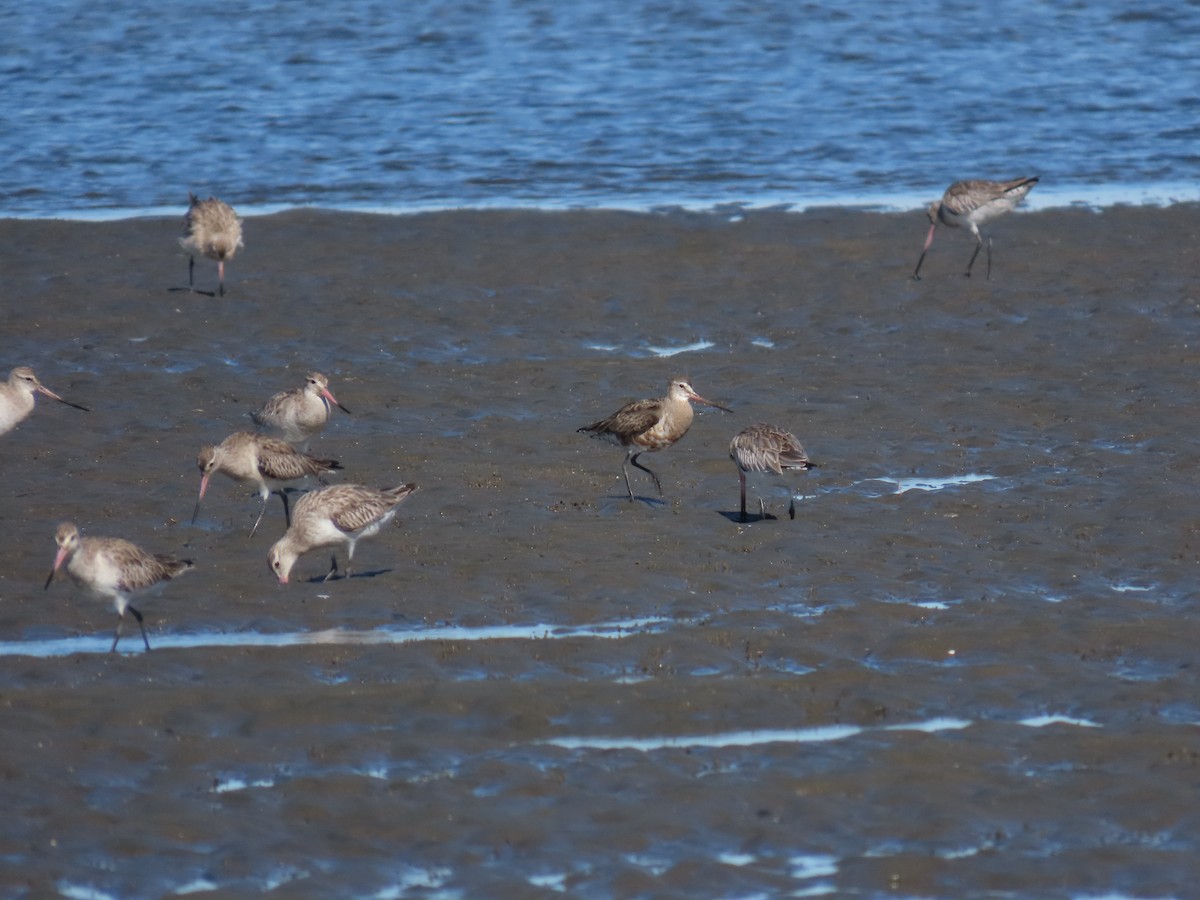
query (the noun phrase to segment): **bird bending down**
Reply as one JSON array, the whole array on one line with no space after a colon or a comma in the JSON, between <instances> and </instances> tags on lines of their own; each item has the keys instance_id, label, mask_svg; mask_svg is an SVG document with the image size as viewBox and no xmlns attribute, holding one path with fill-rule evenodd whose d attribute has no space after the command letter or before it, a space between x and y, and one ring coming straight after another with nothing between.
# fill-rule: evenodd
<instances>
[{"instance_id":1,"label":"bird bending down","mask_svg":"<svg viewBox=\"0 0 1200 900\"><path fill-rule=\"evenodd\" d=\"M329 486L307 493L297 501L291 524L284 536L272 546L268 555L269 565L281 584L288 583L293 565L300 556L314 549L347 545L346 577L350 576L351 566L356 543L362 539L374 536L393 519L398 505L419 488L416 484L410 483L391 488L374 489L355 484ZM336 553L324 580L328 581L337 571Z\"/></svg>"},{"instance_id":2,"label":"bird bending down","mask_svg":"<svg viewBox=\"0 0 1200 900\"><path fill-rule=\"evenodd\" d=\"M1039 176L1003 181L973 180L956 182L947 189L942 199L931 204L927 212L931 225L924 247L912 276L912 280L920 280L919 272L926 254L932 243L937 225L941 223L951 227L967 227L975 238L976 244L965 274L969 278L975 260L984 242L979 230L980 226L1014 209L1038 182ZM991 280L991 240L990 235L987 242L987 280Z\"/></svg>"},{"instance_id":3,"label":"bird bending down","mask_svg":"<svg viewBox=\"0 0 1200 900\"><path fill-rule=\"evenodd\" d=\"M730 445L730 456L739 470L741 521L747 522L746 499L746 473L770 473L781 475L787 470L804 471L817 466L808 457L803 447L793 434L773 425L763 423L747 427L733 438ZM789 518L795 519L795 498L793 492L789 508ZM765 504L760 495L760 516L766 519Z\"/></svg>"},{"instance_id":4,"label":"bird bending down","mask_svg":"<svg viewBox=\"0 0 1200 900\"><path fill-rule=\"evenodd\" d=\"M215 446L202 446L196 462L203 477L192 519L194 525L211 476L218 471L237 481L253 485L263 499L263 507L250 533L253 536L265 512L270 493L277 492L283 501L286 522L290 525L291 519L288 500L284 487L287 482L311 476L320 476L343 468L337 460L319 459L298 451L282 440L249 432L237 432Z\"/></svg>"},{"instance_id":5,"label":"bird bending down","mask_svg":"<svg viewBox=\"0 0 1200 900\"><path fill-rule=\"evenodd\" d=\"M243 245L242 234L242 221L230 205L214 197L202 201L189 191L189 208L185 216L185 237L180 239L180 245L189 252L189 291L213 296L211 292L197 292L194 287L194 255L202 255L217 262L218 266L220 296L224 296L224 268L226 260L231 260Z\"/></svg>"},{"instance_id":6,"label":"bird bending down","mask_svg":"<svg viewBox=\"0 0 1200 900\"><path fill-rule=\"evenodd\" d=\"M131 604L131 599L153 591L172 579L193 568L192 560L178 560L170 556L152 554L126 540L113 538L83 538L74 524L66 522L59 524L56 533L57 552L53 567L44 586L47 590L64 561L65 571L74 582L100 597L111 599L119 618L110 652L115 651L121 635L126 610L132 613L140 628L146 650L150 650L142 613Z\"/></svg>"},{"instance_id":7,"label":"bird bending down","mask_svg":"<svg viewBox=\"0 0 1200 900\"><path fill-rule=\"evenodd\" d=\"M309 440L324 428L331 413L330 403L350 415L349 410L336 399L329 389L327 376L317 372L307 374L305 384L301 387L275 394L258 410L250 414L255 424L303 451L307 451Z\"/></svg>"},{"instance_id":8,"label":"bird bending down","mask_svg":"<svg viewBox=\"0 0 1200 900\"><path fill-rule=\"evenodd\" d=\"M23 366L12 369L6 383L0 385L0 435L13 429L34 410L36 394L40 393L61 403L83 411L89 411L87 407L70 402L42 385L30 367Z\"/></svg>"},{"instance_id":9,"label":"bird bending down","mask_svg":"<svg viewBox=\"0 0 1200 900\"><path fill-rule=\"evenodd\" d=\"M660 496L664 493L659 478L653 471L637 461L642 452L652 452L670 447L687 433L695 416L690 402L697 402L731 413L728 408L707 400L696 393L686 379L676 378L670 382L667 395L661 398L640 400L628 403L606 418L580 428L576 431L628 448L622 467L630 501L634 500L626 464L631 464L650 475Z\"/></svg>"}]
</instances>

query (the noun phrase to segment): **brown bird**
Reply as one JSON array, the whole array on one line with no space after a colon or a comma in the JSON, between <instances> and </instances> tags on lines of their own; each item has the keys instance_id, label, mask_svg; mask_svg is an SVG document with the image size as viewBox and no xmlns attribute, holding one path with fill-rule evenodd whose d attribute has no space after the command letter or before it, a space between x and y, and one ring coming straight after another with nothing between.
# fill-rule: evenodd
<instances>
[{"instance_id":1,"label":"brown bird","mask_svg":"<svg viewBox=\"0 0 1200 900\"><path fill-rule=\"evenodd\" d=\"M920 280L919 272L926 254L932 243L937 225L941 223L951 227L968 227L975 239L976 245L965 274L969 278L975 260L984 242L979 230L980 226L1014 209L1038 182L1039 176L1004 181L973 180L956 182L947 189L942 199L931 204L927 212L931 225L924 247L913 274L912 280ZM988 255L987 281L991 279L991 236L987 240Z\"/></svg>"},{"instance_id":2,"label":"brown bird","mask_svg":"<svg viewBox=\"0 0 1200 900\"><path fill-rule=\"evenodd\" d=\"M576 431L628 448L622 467L630 500L634 500L626 465L631 464L650 475L660 495L663 493L659 477L652 471L638 462L638 457L644 452L652 452L670 447L687 433L693 421L692 401L730 412L728 408L707 400L696 393L686 379L676 378L670 382L667 395L663 398L638 400L628 403L606 418L580 428Z\"/></svg>"},{"instance_id":3,"label":"brown bird","mask_svg":"<svg viewBox=\"0 0 1200 900\"><path fill-rule=\"evenodd\" d=\"M307 450L310 439L325 427L331 412L330 403L336 406L349 415L349 410L339 402L329 389L327 376L317 372L307 374L305 385L301 387L275 394L257 411L250 414L255 424L302 450Z\"/></svg>"},{"instance_id":4,"label":"brown bird","mask_svg":"<svg viewBox=\"0 0 1200 900\"><path fill-rule=\"evenodd\" d=\"M808 457L803 447L793 434L773 425L762 423L747 427L733 438L730 445L730 456L738 468L739 474L741 501L741 522L747 522L746 499L746 489L747 473L770 473L781 475L787 470L804 471L817 466ZM795 519L795 497L792 493L788 517ZM766 519L765 504L760 494L760 516Z\"/></svg>"},{"instance_id":5,"label":"brown bird","mask_svg":"<svg viewBox=\"0 0 1200 900\"><path fill-rule=\"evenodd\" d=\"M214 197L202 201L189 191L189 208L185 218L185 237L180 239L181 246L189 252L189 290L194 292L194 259L197 253L217 262L219 277L219 294L224 297L224 268L226 260L231 260L239 249L243 247L242 232L242 221L228 204ZM212 292L198 292L212 296Z\"/></svg>"},{"instance_id":6,"label":"brown bird","mask_svg":"<svg viewBox=\"0 0 1200 900\"><path fill-rule=\"evenodd\" d=\"M374 489L354 484L330 486L307 493L297 501L292 522L286 533L270 550L268 556L269 565L281 584L288 583L291 570L298 557L313 549L347 544L346 578L350 576L350 568L357 541L373 536L392 520L399 504L418 489L416 484L409 483L398 487ZM336 555L333 555L331 568L323 580L328 581L337 571Z\"/></svg>"},{"instance_id":7,"label":"brown bird","mask_svg":"<svg viewBox=\"0 0 1200 900\"><path fill-rule=\"evenodd\" d=\"M87 408L66 400L41 384L32 369L22 365L12 370L6 383L0 384L0 434L6 433L14 428L32 412L35 406L36 394L40 393L66 405L88 412Z\"/></svg>"},{"instance_id":8,"label":"brown bird","mask_svg":"<svg viewBox=\"0 0 1200 900\"><path fill-rule=\"evenodd\" d=\"M111 599L119 618L110 652L115 651L121 635L126 610L132 613L140 628L146 650L150 650L141 612L131 605L131 598L149 593L193 567L192 560L176 560L171 556L151 554L127 540L111 538L82 538L77 527L73 523L65 522L59 525L56 532L57 552L52 570L45 584L47 590L60 567L66 562L66 573L77 584L103 598Z\"/></svg>"},{"instance_id":9,"label":"brown bird","mask_svg":"<svg viewBox=\"0 0 1200 900\"><path fill-rule=\"evenodd\" d=\"M249 432L238 432L226 438L220 445L203 447L198 454L197 464L202 476L201 487L192 519L194 524L211 477L216 472L221 472L234 480L255 486L263 500L263 507L250 533L253 536L265 512L270 493L275 491L282 498L287 524L291 523L289 504L284 487L285 483L310 476L320 476L343 468L336 460L315 458L294 449L290 444L278 439Z\"/></svg>"}]
</instances>

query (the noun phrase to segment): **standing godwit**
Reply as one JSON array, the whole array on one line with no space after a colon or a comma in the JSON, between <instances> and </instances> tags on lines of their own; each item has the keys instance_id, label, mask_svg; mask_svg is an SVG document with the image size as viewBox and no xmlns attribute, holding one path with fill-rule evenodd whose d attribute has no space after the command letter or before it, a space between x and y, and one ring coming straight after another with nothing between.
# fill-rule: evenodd
<instances>
[{"instance_id":1,"label":"standing godwit","mask_svg":"<svg viewBox=\"0 0 1200 900\"><path fill-rule=\"evenodd\" d=\"M298 557L314 549L347 544L346 578L350 576L350 569L356 544L359 540L373 536L392 520L399 504L418 489L416 484L409 483L398 487L375 489L355 484L329 486L307 493L296 502L293 520L284 537L274 544L268 555L269 566L282 584L288 583L291 570ZM333 555L331 568L323 580L328 580L337 572L336 555Z\"/></svg>"},{"instance_id":2,"label":"standing godwit","mask_svg":"<svg viewBox=\"0 0 1200 900\"><path fill-rule=\"evenodd\" d=\"M967 226L977 242L965 274L969 278L974 261L984 243L978 227L1012 210L1039 181L1039 176L1003 181L973 180L956 182L947 189L942 199L931 204L927 213L931 225L924 247L911 279L920 281L919 272L926 254L932 243L935 230L939 222L951 227ZM991 236L987 242L988 255L987 281L991 276Z\"/></svg>"},{"instance_id":3,"label":"standing godwit","mask_svg":"<svg viewBox=\"0 0 1200 900\"><path fill-rule=\"evenodd\" d=\"M310 439L325 427L331 412L331 403L346 413L351 412L337 400L329 389L327 376L317 372L307 374L305 383L302 387L274 394L258 411L251 413L251 418L260 428L264 428L301 450L307 451Z\"/></svg>"},{"instance_id":4,"label":"standing godwit","mask_svg":"<svg viewBox=\"0 0 1200 900\"><path fill-rule=\"evenodd\" d=\"M663 398L639 400L628 403L606 418L580 428L576 431L628 448L622 467L630 500L634 500L626 465L631 464L650 475L660 495L663 493L659 478L653 471L637 462L641 453L656 451L670 447L687 433L693 421L692 401L730 412L728 408L707 400L696 393L686 379L676 378L670 382L667 395Z\"/></svg>"},{"instance_id":5,"label":"standing godwit","mask_svg":"<svg viewBox=\"0 0 1200 900\"><path fill-rule=\"evenodd\" d=\"M218 445L202 447L196 461L202 477L199 495L192 519L194 524L211 476L216 472L220 472L237 481L254 485L263 499L263 507L250 533L253 536L265 512L270 493L277 492L283 501L286 522L290 525L291 519L284 483L310 476L319 476L343 468L336 460L319 459L300 452L282 440L249 432L238 432L228 437Z\"/></svg>"},{"instance_id":6,"label":"standing godwit","mask_svg":"<svg viewBox=\"0 0 1200 900\"><path fill-rule=\"evenodd\" d=\"M0 434L6 433L14 428L32 412L35 406L35 394L40 393L64 404L88 412L88 408L68 401L42 385L31 368L24 366L12 369L6 383L0 385Z\"/></svg>"},{"instance_id":7,"label":"standing godwit","mask_svg":"<svg viewBox=\"0 0 1200 900\"><path fill-rule=\"evenodd\" d=\"M804 449L794 435L774 425L762 423L747 427L733 438L730 445L730 456L739 470L741 509L741 522L747 522L746 499L746 487L747 473L773 473L780 476L786 470L805 471L816 466L808 457ZM794 492L792 493L788 517L795 519ZM766 519L765 504L760 495L760 513L762 518Z\"/></svg>"},{"instance_id":8,"label":"standing godwit","mask_svg":"<svg viewBox=\"0 0 1200 900\"><path fill-rule=\"evenodd\" d=\"M45 584L47 590L60 567L66 562L66 572L75 583L86 588L99 597L111 599L119 618L110 652L115 651L121 635L126 610L132 613L140 628L146 650L150 650L141 612L130 604L132 598L150 592L193 567L193 562L150 553L127 540L112 538L83 538L74 524L65 521L59 525L56 532L57 552L52 570Z\"/></svg>"},{"instance_id":9,"label":"standing godwit","mask_svg":"<svg viewBox=\"0 0 1200 900\"><path fill-rule=\"evenodd\" d=\"M181 246L189 252L189 290L194 291L194 256L199 254L216 261L218 265L219 281L219 294L224 297L224 262L233 258L239 248L243 248L242 233L242 221L228 204L214 197L202 201L189 191L189 208L185 218L185 237L180 239ZM212 292L199 292L211 296Z\"/></svg>"}]
</instances>

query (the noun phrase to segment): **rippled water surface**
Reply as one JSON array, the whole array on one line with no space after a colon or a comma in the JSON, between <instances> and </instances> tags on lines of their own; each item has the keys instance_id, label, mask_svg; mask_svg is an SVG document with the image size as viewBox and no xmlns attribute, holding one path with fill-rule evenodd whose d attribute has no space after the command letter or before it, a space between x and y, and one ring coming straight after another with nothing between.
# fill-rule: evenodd
<instances>
[{"instance_id":1,"label":"rippled water surface","mask_svg":"<svg viewBox=\"0 0 1200 900\"><path fill-rule=\"evenodd\" d=\"M254 2L233 7L124 0L106 5L53 0L0 10L1 215L114 214L181 207L189 190L218 193L246 209L299 205L370 208L620 206L859 202L916 205L958 178L1040 174L1044 180L1031 203L1196 198L1200 102L1193 57L1200 42L1200 6L1178 3L1139 8L1118 2L1075 4L848 3L830 4L715 2L372 2Z\"/></svg>"}]
</instances>

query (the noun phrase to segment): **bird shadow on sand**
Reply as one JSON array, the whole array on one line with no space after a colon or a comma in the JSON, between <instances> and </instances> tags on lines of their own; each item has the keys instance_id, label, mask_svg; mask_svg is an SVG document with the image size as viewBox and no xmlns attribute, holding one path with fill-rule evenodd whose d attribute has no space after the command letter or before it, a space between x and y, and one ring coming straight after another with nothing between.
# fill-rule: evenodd
<instances>
[{"instance_id":1,"label":"bird shadow on sand","mask_svg":"<svg viewBox=\"0 0 1200 900\"><path fill-rule=\"evenodd\" d=\"M384 568L368 571L355 571L348 575L341 569L327 579L324 575L318 575L305 579L303 583L314 584L339 582L343 580L352 579L372 578L392 572L392 568Z\"/></svg>"},{"instance_id":2,"label":"bird shadow on sand","mask_svg":"<svg viewBox=\"0 0 1200 900\"><path fill-rule=\"evenodd\" d=\"M635 495L634 500L652 508L665 507L669 504L662 498ZM615 495L607 495L605 499L616 501L623 501L628 502L629 498L627 494L619 494Z\"/></svg>"},{"instance_id":3,"label":"bird shadow on sand","mask_svg":"<svg viewBox=\"0 0 1200 900\"><path fill-rule=\"evenodd\" d=\"M765 521L775 521L788 518L767 513L766 515L758 514L748 513L744 521L739 510L734 510L730 511L717 511L718 515L735 524L750 524Z\"/></svg>"},{"instance_id":4,"label":"bird shadow on sand","mask_svg":"<svg viewBox=\"0 0 1200 900\"><path fill-rule=\"evenodd\" d=\"M168 292L184 292L193 293L215 298L218 294L214 291L209 291L178 286L167 287Z\"/></svg>"}]
</instances>

